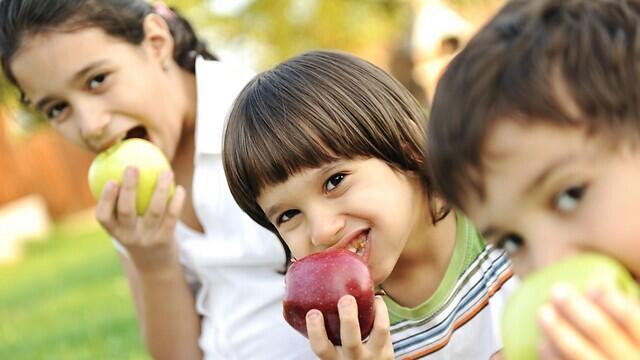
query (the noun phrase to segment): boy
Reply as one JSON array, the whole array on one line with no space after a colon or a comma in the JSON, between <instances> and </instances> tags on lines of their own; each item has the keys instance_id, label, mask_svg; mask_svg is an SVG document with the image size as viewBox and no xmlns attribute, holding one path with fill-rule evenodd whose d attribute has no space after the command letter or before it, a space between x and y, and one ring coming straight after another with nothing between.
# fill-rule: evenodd
<instances>
[{"instance_id":1,"label":"boy","mask_svg":"<svg viewBox=\"0 0 640 360\"><path fill-rule=\"evenodd\" d=\"M513 261L515 274L524 275L569 255L589 251L601 252L618 260L637 278L640 273L640 222L637 218L640 208L640 149L638 145L640 130L640 2L628 0L555 0L523 1L510 1L470 42L448 67L437 88L429 122L428 154L439 189L453 206L465 212L489 242L507 251ZM568 286L555 288L553 299L538 315L546 341L541 350L545 358L640 359L640 304L617 294L592 291L583 296Z\"/></svg>"}]
</instances>

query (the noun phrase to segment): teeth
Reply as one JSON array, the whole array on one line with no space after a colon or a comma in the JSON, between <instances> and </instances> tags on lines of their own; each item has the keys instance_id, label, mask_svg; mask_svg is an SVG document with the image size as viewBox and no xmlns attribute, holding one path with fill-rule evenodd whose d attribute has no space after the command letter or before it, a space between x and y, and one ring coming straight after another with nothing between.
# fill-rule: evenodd
<instances>
[{"instance_id":1,"label":"teeth","mask_svg":"<svg viewBox=\"0 0 640 360\"><path fill-rule=\"evenodd\" d=\"M357 239L353 241L348 245L347 250L351 251L359 256L363 256L365 251L367 242L366 238L366 234L361 234Z\"/></svg>"}]
</instances>

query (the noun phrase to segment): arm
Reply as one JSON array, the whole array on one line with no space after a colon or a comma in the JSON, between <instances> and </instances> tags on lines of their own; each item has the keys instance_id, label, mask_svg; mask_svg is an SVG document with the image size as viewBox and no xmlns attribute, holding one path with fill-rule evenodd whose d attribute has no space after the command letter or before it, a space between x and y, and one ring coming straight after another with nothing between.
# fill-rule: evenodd
<instances>
[{"instance_id":1,"label":"arm","mask_svg":"<svg viewBox=\"0 0 640 360\"><path fill-rule=\"evenodd\" d=\"M185 189L178 185L172 198L169 200L169 189L174 176L170 171L161 175L147 211L142 217L136 215L135 205L137 178L137 169L129 168L125 173L121 185L111 182L105 188L96 208L96 218L109 234L118 240L126 250L128 256L122 256L123 267L129 282L144 339L152 356L157 359L198 359L202 357L198 344L200 329L200 321L195 311L194 298L188 286L178 259L178 248L175 236L175 226L182 209L185 196Z\"/></svg>"},{"instance_id":2,"label":"arm","mask_svg":"<svg viewBox=\"0 0 640 360\"><path fill-rule=\"evenodd\" d=\"M157 272L145 273L139 272L131 260L125 256L120 256L125 274L128 280L142 334L150 354L156 359L201 359L202 355L198 343L200 331L200 319L195 310L195 305L193 295L185 280L182 269L176 258L176 264Z\"/></svg>"}]
</instances>

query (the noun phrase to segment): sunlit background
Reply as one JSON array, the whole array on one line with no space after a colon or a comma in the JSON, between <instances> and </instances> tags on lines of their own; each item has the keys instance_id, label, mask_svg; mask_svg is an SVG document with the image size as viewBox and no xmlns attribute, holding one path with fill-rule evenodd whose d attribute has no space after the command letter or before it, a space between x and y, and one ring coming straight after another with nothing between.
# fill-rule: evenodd
<instances>
[{"instance_id":1,"label":"sunlit background","mask_svg":"<svg viewBox=\"0 0 640 360\"><path fill-rule=\"evenodd\" d=\"M93 202L86 183L86 172L92 156L64 142L41 119L19 106L17 93L0 78L0 359L148 359L139 334L127 284L108 236L96 225L92 215ZM337 49L352 52L386 69L401 81L427 109L438 77L444 67L482 23L499 7L503 0L178 0L165 2L178 9L189 19L214 52L223 59L244 64L258 71L266 69L289 57L309 49Z\"/></svg>"}]
</instances>

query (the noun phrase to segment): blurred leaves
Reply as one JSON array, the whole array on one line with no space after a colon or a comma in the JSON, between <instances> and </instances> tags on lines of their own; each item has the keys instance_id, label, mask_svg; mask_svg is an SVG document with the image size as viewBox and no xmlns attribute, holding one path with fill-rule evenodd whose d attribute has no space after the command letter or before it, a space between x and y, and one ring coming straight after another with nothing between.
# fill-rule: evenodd
<instances>
[{"instance_id":1,"label":"blurred leaves","mask_svg":"<svg viewBox=\"0 0 640 360\"><path fill-rule=\"evenodd\" d=\"M254 0L238 13L231 15L219 15L207 10L209 4L205 3L189 9L181 6L187 1L175 1L176 5L184 11L187 16L195 22L202 33L209 38L219 39L228 45L251 46L259 50L256 61L259 67L271 66L287 58L306 50L323 48L350 51L364 56L386 46L404 34L411 13L409 3L402 0ZM216 44L212 42L212 50L216 51Z\"/></svg>"}]
</instances>

